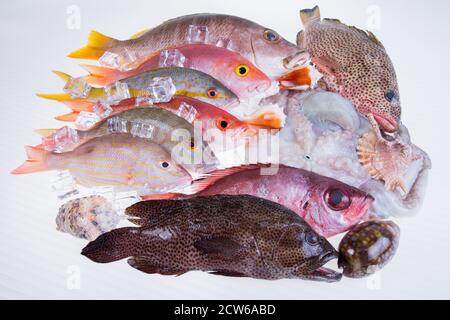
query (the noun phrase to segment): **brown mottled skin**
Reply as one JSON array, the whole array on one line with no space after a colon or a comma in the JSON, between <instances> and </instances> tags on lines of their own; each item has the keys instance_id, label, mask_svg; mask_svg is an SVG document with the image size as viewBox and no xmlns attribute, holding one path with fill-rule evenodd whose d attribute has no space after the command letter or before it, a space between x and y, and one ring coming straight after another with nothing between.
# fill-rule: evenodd
<instances>
[{"instance_id":1,"label":"brown mottled skin","mask_svg":"<svg viewBox=\"0 0 450 320\"><path fill-rule=\"evenodd\" d=\"M338 266L344 270L343 274L348 277L355 278L360 278L370 275L384 267L394 256L399 244L400 229L394 222L388 221L368 221L358 225L348 232L341 241L339 248L339 253Z\"/></svg>"},{"instance_id":2,"label":"brown mottled skin","mask_svg":"<svg viewBox=\"0 0 450 320\"><path fill-rule=\"evenodd\" d=\"M373 116L383 130L387 132L394 132L398 131L401 114L400 102L396 74L392 63L385 49L372 33L348 26L335 19L321 19L319 7L308 10L302 10L300 14L304 25L304 30L299 32L297 39L297 45L308 50L312 60L324 75L323 80L328 91L336 92L347 98L354 104L358 111L366 116Z\"/></svg>"},{"instance_id":3,"label":"brown mottled skin","mask_svg":"<svg viewBox=\"0 0 450 320\"><path fill-rule=\"evenodd\" d=\"M316 233L295 213L274 202L246 195L238 196L222 196L200 197L184 200L153 200L140 202L128 208L125 213L131 216L130 221L141 226L117 229L102 235L83 249L82 254L96 262L105 263L131 257L128 262L131 266L144 272L168 275L178 275L189 271L198 270L229 276L242 276L263 279L297 278L332 282L341 279L341 274L322 267L328 261L337 257L337 253L328 241Z\"/></svg>"}]
</instances>

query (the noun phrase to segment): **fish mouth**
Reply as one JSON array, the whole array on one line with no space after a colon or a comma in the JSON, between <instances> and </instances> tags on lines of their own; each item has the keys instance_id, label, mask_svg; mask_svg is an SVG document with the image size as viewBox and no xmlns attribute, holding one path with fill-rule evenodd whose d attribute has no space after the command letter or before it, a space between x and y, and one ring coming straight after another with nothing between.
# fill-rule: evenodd
<instances>
[{"instance_id":1,"label":"fish mouth","mask_svg":"<svg viewBox=\"0 0 450 320\"><path fill-rule=\"evenodd\" d=\"M389 133L393 133L399 130L399 125L398 121L397 121L391 117L383 115L383 116L373 113L373 116L377 122L384 131Z\"/></svg>"},{"instance_id":2,"label":"fish mouth","mask_svg":"<svg viewBox=\"0 0 450 320\"><path fill-rule=\"evenodd\" d=\"M339 281L342 277L342 273L336 271L330 268L324 267L322 266L324 265L330 261L339 258L339 254L334 250L334 251L327 253L323 255L319 258L319 263L321 266L316 269L309 274L308 276L313 280L323 281L328 282L335 282Z\"/></svg>"}]
</instances>

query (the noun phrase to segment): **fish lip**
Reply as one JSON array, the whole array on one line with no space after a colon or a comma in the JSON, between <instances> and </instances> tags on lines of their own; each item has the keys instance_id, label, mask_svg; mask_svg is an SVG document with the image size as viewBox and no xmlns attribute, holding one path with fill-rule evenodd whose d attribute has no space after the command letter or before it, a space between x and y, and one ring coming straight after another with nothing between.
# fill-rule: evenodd
<instances>
[{"instance_id":1,"label":"fish lip","mask_svg":"<svg viewBox=\"0 0 450 320\"><path fill-rule=\"evenodd\" d=\"M333 270L329 268L324 267L320 267L315 270L308 275L312 276L314 278L322 280L328 282L336 282L340 281L343 275L342 273Z\"/></svg>"},{"instance_id":2,"label":"fish lip","mask_svg":"<svg viewBox=\"0 0 450 320\"><path fill-rule=\"evenodd\" d=\"M334 259L338 259L339 257L338 251L334 250L332 252L326 253L319 257L319 260L321 264L321 266L325 265L325 264Z\"/></svg>"},{"instance_id":3,"label":"fish lip","mask_svg":"<svg viewBox=\"0 0 450 320\"><path fill-rule=\"evenodd\" d=\"M393 133L399 130L399 122L394 119L390 117L384 116L382 116L378 114L373 113L373 116L377 122L383 130L389 133Z\"/></svg>"}]
</instances>

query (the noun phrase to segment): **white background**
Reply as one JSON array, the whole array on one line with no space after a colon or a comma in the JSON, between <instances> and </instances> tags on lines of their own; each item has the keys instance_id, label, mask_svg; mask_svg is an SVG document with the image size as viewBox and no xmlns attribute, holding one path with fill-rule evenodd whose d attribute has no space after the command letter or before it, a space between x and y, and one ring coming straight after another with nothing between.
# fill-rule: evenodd
<instances>
[{"instance_id":1,"label":"white background","mask_svg":"<svg viewBox=\"0 0 450 320\"><path fill-rule=\"evenodd\" d=\"M0 298L123 298L256 299L282 299L341 298L345 299L382 298L450 298L450 237L449 112L450 2L445 0L437 1L359 1L237 0L141 1L48 1L2 1L0 13L1 66L0 87L0 158ZM145 274L132 269L124 260L105 265L93 263L78 253L86 242L55 231L55 225L58 203L50 190L49 173L13 176L8 173L25 159L23 144L39 143L39 139L31 129L60 126L52 117L69 111L63 105L34 97L36 92L60 92L63 84L49 71L55 69L78 75L84 74L77 61L66 58L66 54L84 44L91 28L123 40L139 30L154 26L169 18L197 12L227 13L244 17L276 30L293 43L300 28L298 10L319 4L324 17L337 18L346 23L363 28L370 27L370 13L375 7L380 9L380 24L375 33L389 51L398 75L403 109L403 121L410 130L413 141L428 152L433 162L425 204L418 216L397 221L402 231L400 246L395 258L375 279L344 279L339 283L331 284L292 280L268 281L214 276L199 272L192 272L176 278ZM70 29L67 25L69 5L75 5L80 11L80 29ZM79 276L79 287L72 284Z\"/></svg>"}]
</instances>

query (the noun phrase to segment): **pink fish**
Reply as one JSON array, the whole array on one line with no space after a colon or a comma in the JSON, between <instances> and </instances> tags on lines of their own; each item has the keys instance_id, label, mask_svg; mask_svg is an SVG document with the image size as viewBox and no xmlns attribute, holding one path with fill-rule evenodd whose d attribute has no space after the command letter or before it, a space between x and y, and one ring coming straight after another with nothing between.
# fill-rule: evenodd
<instances>
[{"instance_id":1,"label":"pink fish","mask_svg":"<svg viewBox=\"0 0 450 320\"><path fill-rule=\"evenodd\" d=\"M280 166L276 174L268 175L261 175L261 166L249 166L245 167L229 169L230 174L224 175L221 171L221 176L217 178L215 182L211 178L209 187L198 193L194 196L205 196L223 194L231 195L248 194L276 202L292 210L298 214L319 234L329 237L346 231L359 222L365 217L373 201L372 196L360 190L333 179L315 174L311 172L295 168ZM173 198L185 198L185 195L173 195Z\"/></svg>"},{"instance_id":2,"label":"pink fish","mask_svg":"<svg viewBox=\"0 0 450 320\"><path fill-rule=\"evenodd\" d=\"M239 54L235 52L219 47L203 44L189 44L169 49L180 54L186 58L183 67L197 70L208 74L220 82L236 94L240 98L244 98L256 93L265 91L271 87L271 80L251 62ZM92 74L85 79L90 83L103 86L108 85L116 81L135 76L144 72L160 68L160 56L162 52L156 52L137 68L127 71L121 71L117 69L91 65L81 65Z\"/></svg>"}]
</instances>

